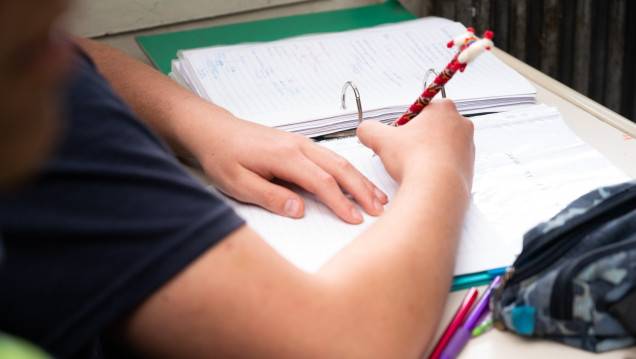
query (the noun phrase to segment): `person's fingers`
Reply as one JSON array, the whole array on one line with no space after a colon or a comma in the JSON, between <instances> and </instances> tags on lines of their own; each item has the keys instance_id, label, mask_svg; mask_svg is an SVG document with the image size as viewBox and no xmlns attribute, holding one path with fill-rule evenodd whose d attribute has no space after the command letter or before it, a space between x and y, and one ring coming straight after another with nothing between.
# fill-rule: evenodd
<instances>
[{"instance_id":1,"label":"person's fingers","mask_svg":"<svg viewBox=\"0 0 636 359\"><path fill-rule=\"evenodd\" d=\"M431 101L427 107L428 108L438 107L446 111L457 113L457 109L455 103L451 100L446 98L443 98L439 99L435 99Z\"/></svg>"},{"instance_id":2,"label":"person's fingers","mask_svg":"<svg viewBox=\"0 0 636 359\"><path fill-rule=\"evenodd\" d=\"M333 176L341 188L340 189L351 195L360 205L364 211L372 215L378 215L382 213L384 209L383 205L388 202L388 197L370 181L363 175L348 161L343 157L328 149L321 146L309 146L303 150L306 156L326 172Z\"/></svg>"},{"instance_id":3,"label":"person's fingers","mask_svg":"<svg viewBox=\"0 0 636 359\"><path fill-rule=\"evenodd\" d=\"M334 176L323 169L300 151L291 158L286 161L280 161L271 168L271 173L273 177L296 184L306 190L315 194L339 217L348 223L357 224L363 221L362 215L355 205L342 191L338 182Z\"/></svg>"},{"instance_id":4,"label":"person's fingers","mask_svg":"<svg viewBox=\"0 0 636 359\"><path fill-rule=\"evenodd\" d=\"M292 191L269 181L276 178L296 185L314 194L321 200L340 218L346 222L355 224L363 222L363 217L358 206L352 200L356 200L364 211L372 215L380 215L383 211L383 205L388 202L388 197L343 157L326 148L316 144L304 138L292 138L288 136L285 141L278 146L269 147L270 151L262 157L265 161L254 161L252 156L246 161L238 160L240 168L226 166L222 176L218 171L210 173L213 183L223 192L241 201L252 203L263 207L277 214L295 218L303 215L305 205L297 206L301 198Z\"/></svg>"},{"instance_id":5,"label":"person's fingers","mask_svg":"<svg viewBox=\"0 0 636 359\"><path fill-rule=\"evenodd\" d=\"M396 128L386 125L378 121L372 120L364 121L358 126L357 133L358 139L366 146L372 150L377 154L381 151L380 144L382 138L387 135L394 130L396 130Z\"/></svg>"},{"instance_id":6,"label":"person's fingers","mask_svg":"<svg viewBox=\"0 0 636 359\"><path fill-rule=\"evenodd\" d=\"M257 205L279 215L294 218L301 218L304 213L304 204L300 196L291 190L267 180L255 173L247 169L242 168L232 183L219 189L225 193L240 201Z\"/></svg>"}]
</instances>

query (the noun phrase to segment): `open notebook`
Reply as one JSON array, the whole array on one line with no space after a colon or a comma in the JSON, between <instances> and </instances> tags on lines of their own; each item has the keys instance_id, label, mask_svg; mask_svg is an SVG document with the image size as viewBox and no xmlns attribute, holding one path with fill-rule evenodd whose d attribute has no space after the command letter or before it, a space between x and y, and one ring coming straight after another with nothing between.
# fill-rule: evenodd
<instances>
[{"instance_id":1,"label":"open notebook","mask_svg":"<svg viewBox=\"0 0 636 359\"><path fill-rule=\"evenodd\" d=\"M259 207L227 199L235 209L270 245L291 262L300 268L309 272L315 272L335 254L354 239L377 219L361 211L364 217L364 223L357 225L348 224L341 220L321 201L312 194L298 189L306 205L304 218L300 220L275 215ZM460 275L484 271L509 265L514 258L514 251L505 249L506 244L479 210L475 204L471 203L463 228L455 274ZM346 158L389 196L389 203L397 191L398 185L387 173L378 156L374 156L373 152L359 143L355 136L321 142L325 146L332 149ZM422 241L426 241L426 229L421 230Z\"/></svg>"},{"instance_id":2,"label":"open notebook","mask_svg":"<svg viewBox=\"0 0 636 359\"><path fill-rule=\"evenodd\" d=\"M523 234L534 225L549 218L579 196L597 187L626 181L630 178L572 132L554 106L534 105L520 110L474 117L476 154L473 199L464 224L455 272L456 276L478 273L510 265L521 249ZM291 262L306 271L314 272L376 220L366 214L363 225L349 225L337 218L323 203L310 193L300 191L307 206L304 218L298 220L281 217L255 206L237 202L229 198L223 197L269 244ZM356 136L320 142L347 158L391 198L397 190L397 185L388 175L379 158L358 142ZM426 229L422 228L422 241L426 236ZM469 280L462 283L469 285L476 283Z\"/></svg>"},{"instance_id":3,"label":"open notebook","mask_svg":"<svg viewBox=\"0 0 636 359\"><path fill-rule=\"evenodd\" d=\"M353 91L346 93L346 109L340 108L344 83L351 80L359 90L364 118L392 122L401 115L424 89L424 75L429 68L439 71L450 61L456 50L445 47L448 41L465 31L465 27L459 23L439 18L426 18L348 31L295 37L277 41L202 48L178 51L178 60L173 60L171 77L201 96L229 110L238 117L255 122L312 137L355 128L358 120L358 113ZM448 97L454 100L461 113L466 114L500 111L535 102L536 91L526 79L488 52L467 67L465 72L456 74L446 87Z\"/></svg>"}]
</instances>

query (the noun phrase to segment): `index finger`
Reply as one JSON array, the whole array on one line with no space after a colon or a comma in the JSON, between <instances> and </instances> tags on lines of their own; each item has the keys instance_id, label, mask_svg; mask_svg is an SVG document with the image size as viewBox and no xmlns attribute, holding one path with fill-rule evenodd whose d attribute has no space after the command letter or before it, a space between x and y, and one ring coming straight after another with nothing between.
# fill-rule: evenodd
<instances>
[{"instance_id":1,"label":"index finger","mask_svg":"<svg viewBox=\"0 0 636 359\"><path fill-rule=\"evenodd\" d=\"M387 195L383 192L354 166L348 160L327 148L320 145L314 145L304 149L307 157L335 179L341 189L352 196L368 214L376 216L382 213L384 209L383 205L387 203L388 199Z\"/></svg>"}]
</instances>

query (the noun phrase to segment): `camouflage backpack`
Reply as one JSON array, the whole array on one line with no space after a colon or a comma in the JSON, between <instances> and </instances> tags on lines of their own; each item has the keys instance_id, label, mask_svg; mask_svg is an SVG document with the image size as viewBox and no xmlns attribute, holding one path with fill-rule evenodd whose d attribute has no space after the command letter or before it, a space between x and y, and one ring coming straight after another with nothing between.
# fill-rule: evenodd
<instances>
[{"instance_id":1,"label":"camouflage backpack","mask_svg":"<svg viewBox=\"0 0 636 359\"><path fill-rule=\"evenodd\" d=\"M523 335L546 338L589 351L600 352L630 346L636 344L636 180L613 186L600 188L577 199L547 222L539 224L524 235L523 249L511 267L507 269L501 284L493 290L490 303L497 327Z\"/></svg>"}]
</instances>

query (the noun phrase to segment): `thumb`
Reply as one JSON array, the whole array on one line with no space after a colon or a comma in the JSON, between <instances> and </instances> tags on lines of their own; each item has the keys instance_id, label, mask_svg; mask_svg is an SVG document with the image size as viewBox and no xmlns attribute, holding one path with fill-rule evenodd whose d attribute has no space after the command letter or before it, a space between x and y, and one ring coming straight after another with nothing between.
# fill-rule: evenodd
<instances>
[{"instance_id":1,"label":"thumb","mask_svg":"<svg viewBox=\"0 0 636 359\"><path fill-rule=\"evenodd\" d=\"M373 150L376 154L379 152L383 138L397 128L395 128L384 124L379 121L375 120L366 120L361 123L358 127L357 132L358 139L366 146Z\"/></svg>"}]
</instances>

